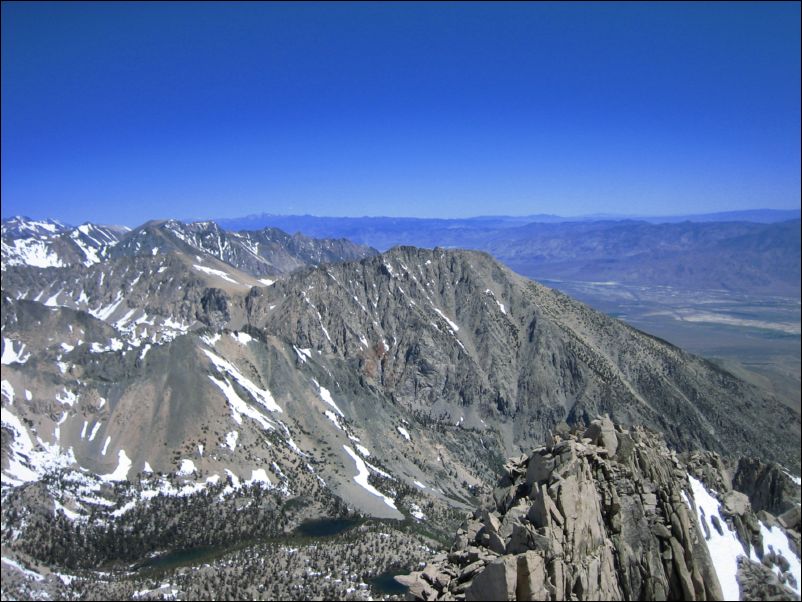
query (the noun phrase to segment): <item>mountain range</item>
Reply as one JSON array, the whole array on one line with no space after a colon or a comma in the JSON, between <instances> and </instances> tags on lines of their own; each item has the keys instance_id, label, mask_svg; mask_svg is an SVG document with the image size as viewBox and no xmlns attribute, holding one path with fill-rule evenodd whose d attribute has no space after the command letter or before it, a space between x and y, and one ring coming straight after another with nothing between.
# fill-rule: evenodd
<instances>
[{"instance_id":1,"label":"mountain range","mask_svg":"<svg viewBox=\"0 0 802 602\"><path fill-rule=\"evenodd\" d=\"M400 244L429 248L437 246L486 251L519 273L531 278L564 281L572 280L673 287L688 290L720 290L761 295L770 294L799 298L800 292L800 232L799 211L770 211L766 210L646 219L609 216L592 216L577 218L538 215L519 217L493 216L464 219L427 219L372 217L350 218L263 215L220 221L222 226L233 230L272 226L289 231L301 231L316 236L343 237L384 251Z\"/></svg>"},{"instance_id":2,"label":"mountain range","mask_svg":"<svg viewBox=\"0 0 802 602\"><path fill-rule=\"evenodd\" d=\"M239 538L258 537L259 546L286 535L310 518L367 516L406 522L400 546L432 546L461 522L463 513L490 497L508 456L527 454L562 429L579 428L604 413L623 425L642 425L661 433L670 448L679 452L706 449L735 466L744 455L799 473L800 417L774 397L706 361L517 274L485 252L401 246L383 252L342 239L316 239L271 228L233 233L212 222L154 221L132 230L88 224L72 228L52 221L15 218L2 224L3 557L31 572L68 574L69 588L98 587L97 567L113 568L115 595L149 578L125 576L125 568L162 551L214 545L229 550ZM208 527L237 509L243 510L234 523ZM173 526L162 534L151 526L162 520ZM399 562L383 552L375 562Z\"/></svg>"}]
</instances>

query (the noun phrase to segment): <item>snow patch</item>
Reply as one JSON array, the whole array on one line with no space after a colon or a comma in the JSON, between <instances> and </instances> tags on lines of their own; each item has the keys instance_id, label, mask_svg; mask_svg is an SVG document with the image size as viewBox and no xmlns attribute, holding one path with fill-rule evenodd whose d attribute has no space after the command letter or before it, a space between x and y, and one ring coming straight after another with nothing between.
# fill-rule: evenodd
<instances>
[{"instance_id":1,"label":"snow patch","mask_svg":"<svg viewBox=\"0 0 802 602\"><path fill-rule=\"evenodd\" d=\"M319 387L319 395L321 400L333 407L339 416L344 417L343 413L336 404L333 399L329 390L321 385L315 380L315 384Z\"/></svg>"},{"instance_id":2,"label":"snow patch","mask_svg":"<svg viewBox=\"0 0 802 602\"><path fill-rule=\"evenodd\" d=\"M56 396L55 400L65 405L73 406L77 400L77 396L74 392L63 389L62 395Z\"/></svg>"},{"instance_id":3,"label":"snow patch","mask_svg":"<svg viewBox=\"0 0 802 602\"><path fill-rule=\"evenodd\" d=\"M99 421L95 423L89 436L88 441L93 441L101 425L101 421Z\"/></svg>"},{"instance_id":4,"label":"snow patch","mask_svg":"<svg viewBox=\"0 0 802 602\"><path fill-rule=\"evenodd\" d=\"M221 336L218 332L210 336L204 335L200 337L208 346L214 348L216 342L220 340Z\"/></svg>"},{"instance_id":5,"label":"snow patch","mask_svg":"<svg viewBox=\"0 0 802 602\"><path fill-rule=\"evenodd\" d=\"M18 363L24 364L30 358L30 353L24 354L25 343L20 343L20 347L18 351L15 351L14 347L15 341L4 338L5 345L0 359L0 363L7 365Z\"/></svg>"},{"instance_id":6,"label":"snow patch","mask_svg":"<svg viewBox=\"0 0 802 602\"><path fill-rule=\"evenodd\" d=\"M238 431L232 431L226 434L226 444L232 451L235 450L238 440L239 435Z\"/></svg>"},{"instance_id":7,"label":"snow patch","mask_svg":"<svg viewBox=\"0 0 802 602\"><path fill-rule=\"evenodd\" d=\"M0 389L5 397L9 400L9 404L13 405L14 398L15 394L13 387L8 380L2 380L0 383Z\"/></svg>"},{"instance_id":8,"label":"snow patch","mask_svg":"<svg viewBox=\"0 0 802 602\"><path fill-rule=\"evenodd\" d=\"M260 388L242 374L234 365L213 353L207 350L203 349L203 351L210 359L217 369L227 374L237 381L254 399L268 410L272 412L284 412L275 401L269 390Z\"/></svg>"},{"instance_id":9,"label":"snow patch","mask_svg":"<svg viewBox=\"0 0 802 602\"><path fill-rule=\"evenodd\" d=\"M382 476L391 480L395 480L395 478L390 474L380 469L376 466L368 462L365 462L366 466L371 470L376 473Z\"/></svg>"},{"instance_id":10,"label":"snow patch","mask_svg":"<svg viewBox=\"0 0 802 602\"><path fill-rule=\"evenodd\" d=\"M338 429L343 430L342 426L339 423L338 416L333 412L329 410L325 410L324 413L325 415Z\"/></svg>"},{"instance_id":11,"label":"snow patch","mask_svg":"<svg viewBox=\"0 0 802 602\"><path fill-rule=\"evenodd\" d=\"M485 293L491 295L499 307L501 312L506 315L507 312L503 303L499 302L495 295L491 289L486 289Z\"/></svg>"},{"instance_id":12,"label":"snow patch","mask_svg":"<svg viewBox=\"0 0 802 602\"><path fill-rule=\"evenodd\" d=\"M246 333L242 332L237 332L235 333L231 333L232 338L233 338L241 344L246 345L254 339Z\"/></svg>"},{"instance_id":13,"label":"snow patch","mask_svg":"<svg viewBox=\"0 0 802 602\"><path fill-rule=\"evenodd\" d=\"M196 468L194 462L188 459L182 459L180 467L177 474L181 476L187 476L196 472Z\"/></svg>"},{"instance_id":14,"label":"snow patch","mask_svg":"<svg viewBox=\"0 0 802 602\"><path fill-rule=\"evenodd\" d=\"M76 464L72 447L65 452L57 445L47 443L38 438L36 447L27 430L19 419L5 406L0 414L2 425L13 433L13 440L8 448L8 466L3 470L2 483L14 486L27 482L39 480L45 473Z\"/></svg>"},{"instance_id":15,"label":"snow patch","mask_svg":"<svg viewBox=\"0 0 802 602\"><path fill-rule=\"evenodd\" d=\"M219 277L227 281L231 282L235 284L239 284L237 281L230 277L230 275L223 271L198 265L193 263L193 266L196 270L215 276Z\"/></svg>"},{"instance_id":16,"label":"snow patch","mask_svg":"<svg viewBox=\"0 0 802 602\"><path fill-rule=\"evenodd\" d=\"M268 477L266 471L262 468L257 469L252 469L252 478L245 482L246 485L251 485L257 483L265 483L268 485L273 485Z\"/></svg>"},{"instance_id":17,"label":"snow patch","mask_svg":"<svg viewBox=\"0 0 802 602\"><path fill-rule=\"evenodd\" d=\"M45 301L44 304L45 306L54 307L58 307L59 303L58 305L57 299L58 297L62 292L62 290L60 290L54 294Z\"/></svg>"},{"instance_id":18,"label":"snow patch","mask_svg":"<svg viewBox=\"0 0 802 602\"><path fill-rule=\"evenodd\" d=\"M793 588L790 582L786 582L787 586L792 588L799 595L802 584L802 567L800 563L800 559L793 551L789 544L789 541L785 533L779 528L775 526L769 528L761 522L760 526L764 552L767 553L771 548L777 554L781 554L788 562L790 566L789 570L794 577L797 585ZM775 567L778 576L782 575L780 569Z\"/></svg>"},{"instance_id":19,"label":"snow patch","mask_svg":"<svg viewBox=\"0 0 802 602\"><path fill-rule=\"evenodd\" d=\"M356 464L357 474L354 478L355 482L371 494L380 497L389 507L398 510L393 499L383 494L374 487L368 481L369 471L364 461L353 449L346 445L343 445L344 449Z\"/></svg>"},{"instance_id":20,"label":"snow patch","mask_svg":"<svg viewBox=\"0 0 802 602\"><path fill-rule=\"evenodd\" d=\"M426 520L426 516L418 504L412 503L410 506L410 514L418 521Z\"/></svg>"},{"instance_id":21,"label":"snow patch","mask_svg":"<svg viewBox=\"0 0 802 602\"><path fill-rule=\"evenodd\" d=\"M793 475L792 473L787 470L783 469L783 472L798 486L802 486L802 479L798 476Z\"/></svg>"},{"instance_id":22,"label":"snow patch","mask_svg":"<svg viewBox=\"0 0 802 602\"><path fill-rule=\"evenodd\" d=\"M453 321L446 316L441 310L437 308L433 308L435 312L439 314L449 325L455 332L459 331L459 326Z\"/></svg>"},{"instance_id":23,"label":"snow patch","mask_svg":"<svg viewBox=\"0 0 802 602\"><path fill-rule=\"evenodd\" d=\"M256 421L266 430L270 430L274 428L273 423L265 416L253 408L240 398L232 386L225 377L221 380L216 378L212 375L208 375L209 379L220 388L227 400L231 409L234 421L238 424L242 424L242 416L243 414Z\"/></svg>"},{"instance_id":24,"label":"snow patch","mask_svg":"<svg viewBox=\"0 0 802 602\"><path fill-rule=\"evenodd\" d=\"M94 310L88 310L90 314L99 319L105 321L112 315L123 301L122 294L120 291L113 302L107 306L103 307L102 305Z\"/></svg>"},{"instance_id":25,"label":"snow patch","mask_svg":"<svg viewBox=\"0 0 802 602\"><path fill-rule=\"evenodd\" d=\"M13 484L37 480L38 476L29 464L33 464L31 458L34 447L27 430L19 419L7 409L3 408L1 422L3 426L14 433L13 441L9 451L9 465L3 473L3 483L7 482L6 475L10 477Z\"/></svg>"},{"instance_id":26,"label":"snow patch","mask_svg":"<svg viewBox=\"0 0 802 602\"><path fill-rule=\"evenodd\" d=\"M118 481L125 480L132 464L131 460L127 456L125 449L118 450L118 467L111 473L106 475L102 475L101 479L105 481ZM107 445L110 438L110 436L107 440ZM105 454L105 447L104 449L104 456Z\"/></svg>"},{"instance_id":27,"label":"snow patch","mask_svg":"<svg viewBox=\"0 0 802 602\"><path fill-rule=\"evenodd\" d=\"M11 266L16 265L26 265L39 268L54 267L64 267L65 265L56 253L50 250L47 242L43 241L28 239L16 239L10 245L5 241L2 242L2 252L3 264Z\"/></svg>"},{"instance_id":28,"label":"snow patch","mask_svg":"<svg viewBox=\"0 0 802 602\"><path fill-rule=\"evenodd\" d=\"M28 569L19 563L11 559L6 557L2 557L2 563L12 567L24 574L25 576L33 579L38 582L45 580L44 576L32 570Z\"/></svg>"},{"instance_id":29,"label":"snow patch","mask_svg":"<svg viewBox=\"0 0 802 602\"><path fill-rule=\"evenodd\" d=\"M130 309L126 314L115 323L115 328L122 328L131 318L136 311L136 309Z\"/></svg>"},{"instance_id":30,"label":"snow patch","mask_svg":"<svg viewBox=\"0 0 802 602\"><path fill-rule=\"evenodd\" d=\"M293 345L293 348L298 358L301 363L305 363L308 357L312 358L310 353L307 357L307 355L301 352L304 351L300 349Z\"/></svg>"},{"instance_id":31,"label":"snow patch","mask_svg":"<svg viewBox=\"0 0 802 602\"><path fill-rule=\"evenodd\" d=\"M744 550L735 533L731 531L720 513L720 505L718 501L704 486L700 481L689 475L694 500L696 505L698 519L700 524L706 522L710 536L705 542L722 589L724 600L740 600L740 592L736 577L737 573L737 558L745 555ZM714 516L718 517L723 533L720 535L713 525L711 519Z\"/></svg>"}]
</instances>

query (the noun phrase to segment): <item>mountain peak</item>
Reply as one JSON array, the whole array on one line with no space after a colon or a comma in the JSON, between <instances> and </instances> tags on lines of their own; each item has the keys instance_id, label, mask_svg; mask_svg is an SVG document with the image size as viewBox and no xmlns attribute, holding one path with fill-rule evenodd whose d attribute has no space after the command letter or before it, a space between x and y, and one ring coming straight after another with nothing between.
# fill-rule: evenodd
<instances>
[{"instance_id":1,"label":"mountain peak","mask_svg":"<svg viewBox=\"0 0 802 602\"><path fill-rule=\"evenodd\" d=\"M56 220L49 219L39 220L34 220L24 216L13 216L2 221L2 237L18 238L29 236L33 236L44 237L53 236L70 228Z\"/></svg>"}]
</instances>

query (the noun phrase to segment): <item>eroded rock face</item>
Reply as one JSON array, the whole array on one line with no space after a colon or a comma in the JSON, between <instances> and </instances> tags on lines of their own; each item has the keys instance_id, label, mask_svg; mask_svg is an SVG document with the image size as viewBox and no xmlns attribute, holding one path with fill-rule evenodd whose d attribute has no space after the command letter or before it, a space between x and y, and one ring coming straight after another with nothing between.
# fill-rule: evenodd
<instances>
[{"instance_id":1,"label":"eroded rock face","mask_svg":"<svg viewBox=\"0 0 802 602\"><path fill-rule=\"evenodd\" d=\"M781 467L774 463L766 464L755 458L740 458L733 479L733 487L743 492L749 497L752 507L756 511L764 510L775 515L780 515L799 506L800 501L799 492L799 487L794 484L791 478Z\"/></svg>"},{"instance_id":2,"label":"eroded rock face","mask_svg":"<svg viewBox=\"0 0 802 602\"><path fill-rule=\"evenodd\" d=\"M715 366L588 308L555 291L521 278L485 254L470 251L400 247L364 261L299 271L249 299L247 322L300 348L311 348L358 371L364 386L382 393L398 406L468 428L499 428L505 445L497 451L506 456L546 441L546 436L561 423L586 426L599 413L609 413L617 422L643 425L662 432L673 449L707 449L730 455L750 454L779 461L793 471L799 466L800 417L777 400ZM591 425L587 437L615 454L616 437L607 424ZM744 405L732 412L732 398Z\"/></svg>"},{"instance_id":3,"label":"eroded rock face","mask_svg":"<svg viewBox=\"0 0 802 602\"><path fill-rule=\"evenodd\" d=\"M511 459L494 497L495 507L478 510L463 523L449 555L430 562L423 571L403 578L416 599L515 600L720 600L725 597L705 540L711 537L710 529L734 533L743 549L744 563L733 564L743 599L758 599L762 595L791 600L794 595L784 584L787 573L777 574L767 550L764 557L759 524L746 495L732 489L721 459L712 454L705 463L697 453L691 459L703 483L714 482L718 490L719 516L700 524L687 468L659 435L638 427L624 430L602 417L585 429L532 451L530 455ZM749 553L763 560L763 565L747 560Z\"/></svg>"}]
</instances>

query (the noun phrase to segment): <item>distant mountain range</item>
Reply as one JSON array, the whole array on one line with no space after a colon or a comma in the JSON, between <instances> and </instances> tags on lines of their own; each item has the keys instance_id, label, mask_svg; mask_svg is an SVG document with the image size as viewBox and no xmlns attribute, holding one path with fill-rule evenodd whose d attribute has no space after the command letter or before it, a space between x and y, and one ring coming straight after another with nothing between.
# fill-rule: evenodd
<instances>
[{"instance_id":1,"label":"distant mountain range","mask_svg":"<svg viewBox=\"0 0 802 602\"><path fill-rule=\"evenodd\" d=\"M205 221L181 225L175 220L148 223L113 253L131 253L130 245L145 245L144 227L152 249L158 246L159 232L167 232L178 243L212 251L213 256L254 274L274 276L308 264L358 258L399 245L485 250L524 276L553 282L576 281L671 287L688 290L722 290L731 292L799 298L802 278L799 211L758 210L643 220L578 218L537 215L519 217L489 216L454 220L375 217L354 218L260 215L235 220ZM99 260L129 228L86 224L75 228L52 221L13 218L2 222L5 264L66 265L79 261L88 265Z\"/></svg>"},{"instance_id":2,"label":"distant mountain range","mask_svg":"<svg viewBox=\"0 0 802 602\"><path fill-rule=\"evenodd\" d=\"M221 226L233 230L272 226L291 232L300 231L313 236L342 237L383 251L397 245L477 249L488 252L523 275L536 279L571 280L666 286L695 290L714 289L756 294L800 297L800 211L756 210L667 218L621 219L599 216L584 218L562 218L542 215L519 217L493 216L454 220L375 217L349 218L262 215L233 220L220 220Z\"/></svg>"},{"instance_id":3,"label":"distant mountain range","mask_svg":"<svg viewBox=\"0 0 802 602\"><path fill-rule=\"evenodd\" d=\"M550 223L612 221L642 221L654 224L683 222L688 221L696 223L730 221L761 223L773 223L797 219L802 215L802 210L753 209L749 210L680 215L653 216L633 214L628 215L600 213L569 217L547 214L533 214L521 216L489 215L464 218L366 217L334 217L303 215L254 214L238 218L220 218L213 220L222 227L233 230L262 228L269 226L278 227L290 232L301 231L310 235L320 236L322 231L335 231L358 227L368 232L372 229L407 228L417 225L427 229L440 228L504 228L536 223ZM400 241L395 244L403 244L409 241Z\"/></svg>"}]
</instances>

